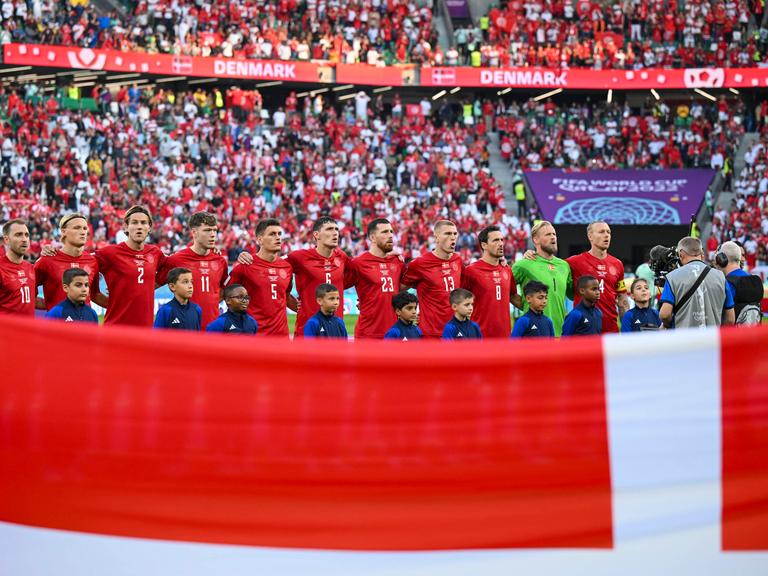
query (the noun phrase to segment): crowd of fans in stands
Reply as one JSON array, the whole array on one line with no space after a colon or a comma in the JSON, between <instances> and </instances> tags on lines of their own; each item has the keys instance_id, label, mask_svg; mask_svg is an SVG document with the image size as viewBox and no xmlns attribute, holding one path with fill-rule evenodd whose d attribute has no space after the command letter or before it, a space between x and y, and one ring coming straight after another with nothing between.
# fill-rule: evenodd
<instances>
[{"instance_id":1,"label":"crowd of fans in stands","mask_svg":"<svg viewBox=\"0 0 768 576\"><path fill-rule=\"evenodd\" d=\"M342 227L342 246L354 255L366 249L362 233L369 219L386 215L397 223L400 248L407 258L429 249L430 224L441 218L453 218L466 233L458 242L466 260L478 249L471 232L490 222L500 222L507 233L509 254L524 250L529 225L505 214L502 192L487 167L488 146L484 123L468 124L446 113L424 116L424 106L404 107L397 98L386 112L381 98L372 101L363 93L333 107L319 95L300 99L291 93L282 106L269 111L263 108L258 92L239 89L173 92L158 88L125 87L113 94L98 86L93 92L100 111L61 110L57 99L28 85L23 89L1 89L0 100L2 117L0 215L3 221L17 216L31 220L35 254L42 243L51 239L58 216L74 209L88 214L96 246L113 241L119 234L123 210L135 202L149 206L156 216L155 239L160 246L173 251L186 241L186 221L193 212L206 209L220 216L222 248L232 257L251 242L255 221L264 216L278 217L286 228L288 249L309 246L312 221L324 213L336 217Z\"/></svg>"},{"instance_id":2,"label":"crowd of fans in stands","mask_svg":"<svg viewBox=\"0 0 768 576\"><path fill-rule=\"evenodd\" d=\"M485 66L529 66L639 69L653 67L753 67L768 59L768 30L758 27L764 11L761 0L637 0L609 1L569 0L503 0L475 23L455 26L452 46L445 50L439 45L433 20L434 0L237 0L201 2L190 0L139 0L132 3L132 12L127 16L101 14L88 5L88 0L4 0L0 5L2 20L0 43L17 42L58 44L157 53L263 59L308 60L385 65L400 63Z\"/></svg>"},{"instance_id":3,"label":"crowd of fans in stands","mask_svg":"<svg viewBox=\"0 0 768 576\"><path fill-rule=\"evenodd\" d=\"M688 168L707 167L723 169L726 159L733 159L749 119L742 100L721 98L717 103L704 104L699 99L670 105L663 100L649 99L642 108L587 98L583 101L558 106L553 100L518 102L498 106L496 120L501 139L501 155L510 161L513 167L536 170L552 167L568 169L659 168Z\"/></svg>"},{"instance_id":4,"label":"crowd of fans in stands","mask_svg":"<svg viewBox=\"0 0 768 576\"><path fill-rule=\"evenodd\" d=\"M709 250L716 250L718 244L727 240L737 240L744 246L749 268L758 264L768 266L768 102L764 101L758 106L756 113L760 138L745 152L745 165L733 181L731 187L735 196L729 211L718 209L713 216L713 227Z\"/></svg>"},{"instance_id":5,"label":"crowd of fans in stands","mask_svg":"<svg viewBox=\"0 0 768 576\"><path fill-rule=\"evenodd\" d=\"M595 2L575 0L508 0L494 7L477 24L455 29L457 54L449 54L448 63L482 66L527 66L637 69L641 68L752 67L766 61L766 44L768 31L758 29L763 10L762 2L747 0L626 0L618 2ZM755 18L755 33L749 34L750 18Z\"/></svg>"}]
</instances>

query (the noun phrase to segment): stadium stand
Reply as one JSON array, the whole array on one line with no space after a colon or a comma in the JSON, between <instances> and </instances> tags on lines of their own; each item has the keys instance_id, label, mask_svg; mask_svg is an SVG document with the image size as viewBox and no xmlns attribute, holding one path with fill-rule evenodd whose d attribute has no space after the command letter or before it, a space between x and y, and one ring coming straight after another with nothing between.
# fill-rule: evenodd
<instances>
[{"instance_id":1,"label":"stadium stand","mask_svg":"<svg viewBox=\"0 0 768 576\"><path fill-rule=\"evenodd\" d=\"M470 232L490 222L500 222L508 234L510 254L524 250L529 225L505 214L503 196L488 168L486 125L457 122L450 111L435 115L408 115L397 97L391 110L385 111L381 97L370 103L363 92L335 108L321 97L299 99L290 94L284 105L269 111L262 107L259 91L236 88L174 92L160 88L146 89L128 85L113 93L97 87L92 94L97 110L69 110L59 105L65 98L44 95L32 85L0 92L3 121L0 170L2 174L2 218L24 217L31 222L34 254L52 237L59 214L76 209L89 215L96 247L114 240L120 231L122 210L135 203L147 204L157 216L156 242L172 252L186 241L185 223L193 211L209 210L221 217L221 247L233 257L250 242L255 220L266 215L280 218L288 234L289 250L308 246L312 220L327 212L342 223L342 246L355 255L365 249L361 231L372 217L388 216L398 223L400 247L409 258L427 249L431 223L440 218L454 218L467 233L458 243L467 261L478 248Z\"/></svg>"},{"instance_id":2,"label":"stadium stand","mask_svg":"<svg viewBox=\"0 0 768 576\"><path fill-rule=\"evenodd\" d=\"M705 103L692 99L675 105L650 98L642 107L611 103L589 97L581 101L559 105L551 100L503 103L499 101L495 109L500 113L496 119L501 138L502 156L510 161L513 167L535 170L551 167L577 169L646 168L691 168L700 167L723 168L724 158L732 158L741 141L748 120L743 102L737 98L727 99L723 97L716 103Z\"/></svg>"},{"instance_id":3,"label":"stadium stand","mask_svg":"<svg viewBox=\"0 0 768 576\"><path fill-rule=\"evenodd\" d=\"M768 57L768 30L757 29L763 8L761 2L696 0L616 2L510 0L493 7L478 22L455 26L453 44L444 50L439 44L433 17L433 0L401 0L339 3L320 0L237 1L197 3L189 1L143 0L131 3L128 15L97 13L86 0L59 2L49 0L5 2L0 6L3 21L0 42L37 43L195 56L218 56L255 59L307 60L384 65L407 63L459 66L521 66L609 68L753 67L765 62Z\"/></svg>"},{"instance_id":4,"label":"stadium stand","mask_svg":"<svg viewBox=\"0 0 768 576\"><path fill-rule=\"evenodd\" d=\"M692 0L645 0L618 2L510 0L493 7L477 24L460 27L455 30L457 65L490 66L507 66L584 67L599 69L617 68L622 69L698 67L755 67L766 61L766 38L758 32L751 34L749 28L753 15L762 18L763 7L761 2ZM454 58L447 58L447 65L454 63Z\"/></svg>"},{"instance_id":5,"label":"stadium stand","mask_svg":"<svg viewBox=\"0 0 768 576\"><path fill-rule=\"evenodd\" d=\"M235 0L198 3L190 1L144 0L133 3L130 15L122 18L117 12L99 16L85 1L59 2L46 0L39 2L6 2L2 5L3 21L2 43L15 42L69 45L155 53L291 60L323 59L333 62L384 64L432 61L436 37L432 22L432 0L376 2L369 4L354 2L339 3L314 0L295 0L265 1Z\"/></svg>"},{"instance_id":6,"label":"stadium stand","mask_svg":"<svg viewBox=\"0 0 768 576\"><path fill-rule=\"evenodd\" d=\"M768 265L768 125L765 115L761 115L760 138L745 154L745 165L731 184L735 196L728 210L722 209L716 211L713 216L712 234L709 240L708 251L713 252L719 244L727 240L735 240L741 243L744 247L749 268Z\"/></svg>"}]
</instances>

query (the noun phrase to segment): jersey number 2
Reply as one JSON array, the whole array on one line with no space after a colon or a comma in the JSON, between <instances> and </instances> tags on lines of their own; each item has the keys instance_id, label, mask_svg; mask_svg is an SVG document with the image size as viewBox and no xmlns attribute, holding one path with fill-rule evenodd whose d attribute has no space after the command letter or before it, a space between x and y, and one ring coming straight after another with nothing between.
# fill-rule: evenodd
<instances>
[{"instance_id":1,"label":"jersey number 2","mask_svg":"<svg viewBox=\"0 0 768 576\"><path fill-rule=\"evenodd\" d=\"M143 284L144 282L144 268L142 267L138 267L137 270L138 274L137 283L139 284Z\"/></svg>"}]
</instances>

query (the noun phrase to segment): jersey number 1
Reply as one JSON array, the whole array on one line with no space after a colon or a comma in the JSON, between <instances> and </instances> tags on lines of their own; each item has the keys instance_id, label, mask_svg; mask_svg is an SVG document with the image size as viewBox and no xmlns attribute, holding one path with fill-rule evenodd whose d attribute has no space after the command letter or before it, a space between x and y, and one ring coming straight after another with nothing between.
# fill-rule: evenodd
<instances>
[{"instance_id":1,"label":"jersey number 1","mask_svg":"<svg viewBox=\"0 0 768 576\"><path fill-rule=\"evenodd\" d=\"M201 279L201 291L204 292L209 292L209 283L210 281L208 276L202 276Z\"/></svg>"}]
</instances>

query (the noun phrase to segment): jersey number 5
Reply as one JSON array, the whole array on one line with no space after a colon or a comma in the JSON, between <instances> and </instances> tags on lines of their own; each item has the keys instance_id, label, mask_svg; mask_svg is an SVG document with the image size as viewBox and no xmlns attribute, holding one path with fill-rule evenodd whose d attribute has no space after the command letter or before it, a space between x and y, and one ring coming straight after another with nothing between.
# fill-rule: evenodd
<instances>
[{"instance_id":1,"label":"jersey number 5","mask_svg":"<svg viewBox=\"0 0 768 576\"><path fill-rule=\"evenodd\" d=\"M271 291L271 299L276 300L277 300L278 296L277 295L277 284L272 284L270 285Z\"/></svg>"}]
</instances>

